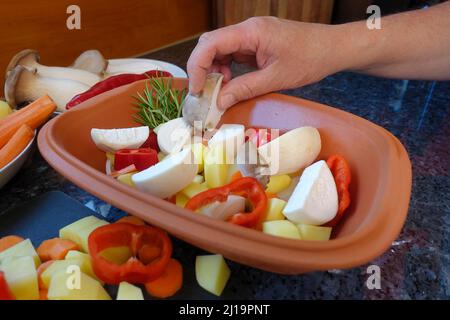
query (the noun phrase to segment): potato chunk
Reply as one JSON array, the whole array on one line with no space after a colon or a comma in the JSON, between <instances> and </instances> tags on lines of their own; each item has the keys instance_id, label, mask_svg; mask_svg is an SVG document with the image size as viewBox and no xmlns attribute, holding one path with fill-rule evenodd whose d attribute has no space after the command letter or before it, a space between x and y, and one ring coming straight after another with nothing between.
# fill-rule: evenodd
<instances>
[{"instance_id":1,"label":"potato chunk","mask_svg":"<svg viewBox=\"0 0 450 320\"><path fill-rule=\"evenodd\" d=\"M215 295L220 296L228 281L230 276L230 270L225 261L222 255L205 255L203 256L197 256L196 261L195 268L197 281L202 288Z\"/></svg>"}]
</instances>

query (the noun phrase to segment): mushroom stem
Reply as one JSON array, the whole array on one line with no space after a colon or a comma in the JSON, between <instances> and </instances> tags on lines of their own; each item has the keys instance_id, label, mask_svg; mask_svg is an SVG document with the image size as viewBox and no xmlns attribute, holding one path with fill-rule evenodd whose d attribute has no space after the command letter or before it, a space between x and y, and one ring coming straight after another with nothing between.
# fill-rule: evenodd
<instances>
[{"instance_id":1,"label":"mushroom stem","mask_svg":"<svg viewBox=\"0 0 450 320\"><path fill-rule=\"evenodd\" d=\"M20 65L9 71L5 84L5 96L8 102L12 106L28 101L33 101L46 94L48 94L54 101L57 106L57 110L63 112L68 101L74 96L89 89L89 86L73 80L65 79L58 79L40 76L35 71L31 71Z\"/></svg>"},{"instance_id":2,"label":"mushroom stem","mask_svg":"<svg viewBox=\"0 0 450 320\"><path fill-rule=\"evenodd\" d=\"M8 76L8 73L18 65L23 66L32 71L35 70L39 76L58 79L67 79L76 81L84 84L90 87L102 79L99 76L88 71L71 68L59 67L51 67L43 65L39 63L40 58L38 53L34 50L27 49L20 52L14 56L7 67L6 76Z\"/></svg>"}]
</instances>

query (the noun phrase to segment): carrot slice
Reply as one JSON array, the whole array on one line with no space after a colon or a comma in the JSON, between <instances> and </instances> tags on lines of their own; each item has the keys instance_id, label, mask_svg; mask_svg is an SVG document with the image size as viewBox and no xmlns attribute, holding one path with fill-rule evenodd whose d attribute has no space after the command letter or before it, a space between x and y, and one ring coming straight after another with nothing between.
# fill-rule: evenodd
<instances>
[{"instance_id":1,"label":"carrot slice","mask_svg":"<svg viewBox=\"0 0 450 320\"><path fill-rule=\"evenodd\" d=\"M22 125L14 134L10 140L0 149L0 169L4 167L12 161L16 157L22 152L32 139L34 135L34 131L30 127L26 125Z\"/></svg>"},{"instance_id":2,"label":"carrot slice","mask_svg":"<svg viewBox=\"0 0 450 320\"><path fill-rule=\"evenodd\" d=\"M41 261L56 260L60 260L64 259L68 251L73 250L78 250L78 245L72 241L64 239L58 238L54 238L52 239L44 240L37 249L37 252L41 260Z\"/></svg>"},{"instance_id":3,"label":"carrot slice","mask_svg":"<svg viewBox=\"0 0 450 320\"><path fill-rule=\"evenodd\" d=\"M47 95L41 97L19 111L12 114L6 118L0 121L0 148L2 148L12 137L21 126L25 124L29 126L33 131L45 122L56 109L56 106L52 99Z\"/></svg>"},{"instance_id":4,"label":"carrot slice","mask_svg":"<svg viewBox=\"0 0 450 320\"><path fill-rule=\"evenodd\" d=\"M139 226L145 225L145 222L141 219L137 217L133 216L126 216L116 221L116 223L128 223L136 225L141 225Z\"/></svg>"},{"instance_id":5,"label":"carrot slice","mask_svg":"<svg viewBox=\"0 0 450 320\"><path fill-rule=\"evenodd\" d=\"M160 277L153 281L146 283L145 286L147 292L154 297L161 298L166 298L172 296L181 288L183 280L183 269L181 264L175 259L171 259L164 272Z\"/></svg>"},{"instance_id":6,"label":"carrot slice","mask_svg":"<svg viewBox=\"0 0 450 320\"><path fill-rule=\"evenodd\" d=\"M40 290L39 291L39 300L48 300L48 290L42 289Z\"/></svg>"},{"instance_id":7,"label":"carrot slice","mask_svg":"<svg viewBox=\"0 0 450 320\"><path fill-rule=\"evenodd\" d=\"M140 249L138 253L139 259L142 263L146 264L150 263L161 255L161 249L159 246L155 245L143 245L141 249Z\"/></svg>"},{"instance_id":8,"label":"carrot slice","mask_svg":"<svg viewBox=\"0 0 450 320\"><path fill-rule=\"evenodd\" d=\"M38 283L39 289L47 289L42 281L41 277L42 273L56 260L50 260L43 263L38 267L37 271Z\"/></svg>"},{"instance_id":9,"label":"carrot slice","mask_svg":"<svg viewBox=\"0 0 450 320\"><path fill-rule=\"evenodd\" d=\"M9 235L11 236L7 236L0 238L0 252L1 252L23 241L24 240L22 237L14 235Z\"/></svg>"}]
</instances>

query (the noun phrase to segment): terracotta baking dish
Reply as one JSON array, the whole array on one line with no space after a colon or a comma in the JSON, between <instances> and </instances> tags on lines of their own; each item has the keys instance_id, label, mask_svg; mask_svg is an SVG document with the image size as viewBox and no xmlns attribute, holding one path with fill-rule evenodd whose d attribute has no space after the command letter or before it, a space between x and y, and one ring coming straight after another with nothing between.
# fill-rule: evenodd
<instances>
[{"instance_id":1,"label":"terracotta baking dish","mask_svg":"<svg viewBox=\"0 0 450 320\"><path fill-rule=\"evenodd\" d=\"M240 104L227 111L223 119L223 123L238 123L254 127L278 128L284 130L306 125L317 127L321 134L323 147L319 158L325 158L334 153L341 153L347 158L352 168L353 180L351 186L352 203L345 219L334 232L333 239L327 242L300 241L273 237L258 231L243 228L196 214L122 184L104 174L105 154L97 149L90 137L91 128L111 128L137 126L133 119L132 95L144 88L144 80L100 95L57 117L46 124L41 131L38 138L39 149L46 160L61 174L82 188L109 203L166 230L174 236L212 253L219 253L234 261L269 271L288 274L296 274L316 270L326 270L336 268L349 268L366 263L383 253L398 235L404 223L407 214L411 188L411 166L407 153L401 143L391 134L377 125L351 114L313 102L278 94L269 94ZM174 83L177 87L187 86L187 80L176 79Z\"/></svg>"}]
</instances>

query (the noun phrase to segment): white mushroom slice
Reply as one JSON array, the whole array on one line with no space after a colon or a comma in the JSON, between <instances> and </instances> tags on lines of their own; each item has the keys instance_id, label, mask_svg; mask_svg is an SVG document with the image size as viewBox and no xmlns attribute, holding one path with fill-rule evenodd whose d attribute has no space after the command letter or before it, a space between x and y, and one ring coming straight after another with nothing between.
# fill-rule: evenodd
<instances>
[{"instance_id":1,"label":"white mushroom slice","mask_svg":"<svg viewBox=\"0 0 450 320\"><path fill-rule=\"evenodd\" d=\"M185 145L189 144L193 135L193 128L182 118L176 118L165 123L159 126L157 132L157 140L160 150L166 154L170 154L179 152Z\"/></svg>"},{"instance_id":2,"label":"white mushroom slice","mask_svg":"<svg viewBox=\"0 0 450 320\"><path fill-rule=\"evenodd\" d=\"M13 57L9 64L7 68L7 75L12 70L18 65L25 67L31 71L36 70L39 76L57 79L71 80L79 82L84 84L89 87L93 86L96 83L101 80L100 76L87 71L78 69L61 67L51 67L43 65L39 63L40 58L38 52L34 50L27 49L20 52Z\"/></svg>"},{"instance_id":3,"label":"white mushroom slice","mask_svg":"<svg viewBox=\"0 0 450 320\"><path fill-rule=\"evenodd\" d=\"M321 225L330 221L336 216L338 208L338 197L335 182L332 174L326 162L321 160L306 168L300 178L299 182L296 187L282 213L290 220L296 223L301 223L311 225Z\"/></svg>"},{"instance_id":4,"label":"white mushroom slice","mask_svg":"<svg viewBox=\"0 0 450 320\"><path fill-rule=\"evenodd\" d=\"M246 199L244 197L233 195L229 195L226 201L222 202L215 202L201 208L199 211L201 214L209 216L213 218L225 221L226 220L235 214L246 211L245 210Z\"/></svg>"},{"instance_id":5,"label":"white mushroom slice","mask_svg":"<svg viewBox=\"0 0 450 320\"><path fill-rule=\"evenodd\" d=\"M239 149L244 143L245 139L245 128L243 125L235 124L223 124L220 128L213 136L208 142L208 147L211 148L221 145L225 149L227 158L227 163L233 163Z\"/></svg>"},{"instance_id":6,"label":"white mushroom slice","mask_svg":"<svg viewBox=\"0 0 450 320\"><path fill-rule=\"evenodd\" d=\"M74 62L70 67L71 68L79 69L103 76L104 71L105 72L108 65L108 62L98 50L87 50L82 53Z\"/></svg>"},{"instance_id":7,"label":"white mushroom slice","mask_svg":"<svg viewBox=\"0 0 450 320\"><path fill-rule=\"evenodd\" d=\"M46 94L50 96L57 106L57 111L64 112L66 104L72 99L72 97L89 89L87 85L76 81L65 79L57 79L39 76L35 71L31 71L22 66L18 65L13 69L8 72L8 76L5 82L4 92L6 100L11 107L15 107L24 102L33 101Z\"/></svg>"},{"instance_id":8,"label":"white mushroom slice","mask_svg":"<svg viewBox=\"0 0 450 320\"><path fill-rule=\"evenodd\" d=\"M317 129L312 127L301 127L289 131L277 138L259 147L258 152L261 157L262 161L269 165L270 175L277 175L293 173L308 166L316 159L320 152L321 148L321 140L320 135Z\"/></svg>"},{"instance_id":9,"label":"white mushroom slice","mask_svg":"<svg viewBox=\"0 0 450 320\"><path fill-rule=\"evenodd\" d=\"M162 68L156 64L153 63L147 60L143 60L135 59L131 62L126 59L122 61L120 60L118 61L114 59L110 61L106 70L106 77L113 75L126 73L139 74L152 70L162 70Z\"/></svg>"},{"instance_id":10,"label":"white mushroom slice","mask_svg":"<svg viewBox=\"0 0 450 320\"><path fill-rule=\"evenodd\" d=\"M223 75L218 73L212 73L207 75L204 87L200 95L196 96L188 94L183 103L183 117L190 125L194 126L195 122L199 121L202 123L202 127L206 130L211 130L215 128L219 122L225 110L219 110L217 103L217 99L221 86L223 78Z\"/></svg>"},{"instance_id":11,"label":"white mushroom slice","mask_svg":"<svg viewBox=\"0 0 450 320\"><path fill-rule=\"evenodd\" d=\"M192 182L197 173L197 164L194 164L190 161L192 157L192 151L189 149L185 149L180 152L166 157L164 160L149 168L133 175L132 180L137 189L151 194L160 198L165 198L169 197L183 189Z\"/></svg>"},{"instance_id":12,"label":"white mushroom slice","mask_svg":"<svg viewBox=\"0 0 450 320\"><path fill-rule=\"evenodd\" d=\"M149 128L146 126L139 127L128 128L118 129L101 129L93 128L91 131L91 137L94 142L98 148L106 152L114 152L121 149L132 149L139 148L147 139L149 135Z\"/></svg>"}]
</instances>

